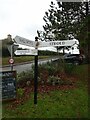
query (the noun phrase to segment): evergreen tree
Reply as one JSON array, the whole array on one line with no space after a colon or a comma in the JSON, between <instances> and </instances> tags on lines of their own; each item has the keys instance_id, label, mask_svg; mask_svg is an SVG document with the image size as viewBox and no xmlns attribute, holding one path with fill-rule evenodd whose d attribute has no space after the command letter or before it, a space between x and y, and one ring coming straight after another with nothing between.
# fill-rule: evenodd
<instances>
[{"instance_id":1,"label":"evergreen tree","mask_svg":"<svg viewBox=\"0 0 90 120\"><path fill-rule=\"evenodd\" d=\"M89 15L88 16L89 10L90 2L57 2L57 8L56 6L52 1L50 7L46 13L45 11L45 16L43 17L43 21L44 20L46 24L43 26L44 30L44 35L47 36L49 35L49 33L53 34L53 39L57 40L68 39L68 35L71 33L75 38L79 39L80 43L82 43L81 46L83 45L85 49L86 46L87 48L88 43L87 39L88 37L88 33L90 33L88 30L88 23L89 25L88 21ZM84 43L84 45L82 44Z\"/></svg>"},{"instance_id":2,"label":"evergreen tree","mask_svg":"<svg viewBox=\"0 0 90 120\"><path fill-rule=\"evenodd\" d=\"M45 16L43 18L46 23L45 27L44 25L43 27L46 35L48 35L48 33L52 32L53 35L54 33L54 37L57 41L57 39L61 40L59 39L66 39L69 33L73 33L73 35L77 37L77 33L78 35L80 31L80 26L85 17L84 3L80 2L64 2L58 3L58 7L55 7L55 5L52 1L51 3L50 8L48 11L49 12L45 12Z\"/></svg>"},{"instance_id":3,"label":"evergreen tree","mask_svg":"<svg viewBox=\"0 0 90 120\"><path fill-rule=\"evenodd\" d=\"M7 46L13 44L12 38L10 34L6 37L8 38L6 38L2 40L1 39L2 44L0 50L1 48L2 54L3 57L10 56L10 54L7 47L9 47Z\"/></svg>"}]
</instances>

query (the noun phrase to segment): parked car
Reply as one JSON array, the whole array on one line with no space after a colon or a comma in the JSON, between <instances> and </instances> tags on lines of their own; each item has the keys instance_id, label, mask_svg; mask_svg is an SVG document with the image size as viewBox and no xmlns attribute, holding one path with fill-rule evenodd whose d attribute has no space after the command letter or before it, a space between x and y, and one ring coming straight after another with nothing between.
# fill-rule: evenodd
<instances>
[{"instance_id":1,"label":"parked car","mask_svg":"<svg viewBox=\"0 0 90 120\"><path fill-rule=\"evenodd\" d=\"M81 64L82 64L84 59L82 55L78 54L65 54L63 57L64 61L67 63L71 63L76 65Z\"/></svg>"}]
</instances>

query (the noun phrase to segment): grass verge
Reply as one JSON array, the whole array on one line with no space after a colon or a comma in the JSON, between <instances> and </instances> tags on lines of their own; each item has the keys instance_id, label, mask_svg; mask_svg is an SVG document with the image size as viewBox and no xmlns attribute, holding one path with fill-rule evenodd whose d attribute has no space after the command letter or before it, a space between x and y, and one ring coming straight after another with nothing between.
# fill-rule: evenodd
<instances>
[{"instance_id":1,"label":"grass verge","mask_svg":"<svg viewBox=\"0 0 90 120\"><path fill-rule=\"evenodd\" d=\"M34 60L34 56L20 56L18 57L14 57L14 63L15 63L28 62ZM7 57L3 57L5 58L2 58L2 65L8 65L9 63L9 59L11 58ZM50 56L39 56L39 60L40 59L48 58Z\"/></svg>"},{"instance_id":2,"label":"grass verge","mask_svg":"<svg viewBox=\"0 0 90 120\"><path fill-rule=\"evenodd\" d=\"M12 103L9 103L3 106L3 114L2 114L4 118L87 118L88 116L88 97L86 89L82 89L78 88L73 90L55 91L51 91L49 94L38 94L38 104L36 105L34 105L33 100L33 94L30 95L30 99L23 104L18 106L17 108L12 108L11 110L10 105Z\"/></svg>"},{"instance_id":3,"label":"grass verge","mask_svg":"<svg viewBox=\"0 0 90 120\"><path fill-rule=\"evenodd\" d=\"M38 93L38 104L36 105L34 105L33 100L33 93L30 93L30 97L25 102L21 104L16 107L11 108L12 102L4 103L2 109L3 112L2 113L3 118L62 118L60 119L65 118L88 118L88 95L87 78L87 65L79 65L81 66L76 66L74 70L73 69L73 74L77 76L78 76L78 80L76 84L76 87L73 89L72 89L54 90L44 94L40 93Z\"/></svg>"}]
</instances>

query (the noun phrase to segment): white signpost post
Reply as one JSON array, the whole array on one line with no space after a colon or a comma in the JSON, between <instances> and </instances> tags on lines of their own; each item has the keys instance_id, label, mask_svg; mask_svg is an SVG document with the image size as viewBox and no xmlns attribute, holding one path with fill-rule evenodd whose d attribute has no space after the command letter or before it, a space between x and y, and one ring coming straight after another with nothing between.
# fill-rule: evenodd
<instances>
[{"instance_id":1,"label":"white signpost post","mask_svg":"<svg viewBox=\"0 0 90 120\"><path fill-rule=\"evenodd\" d=\"M15 37L15 41L19 44L31 47L32 47L36 48L32 51L33 50L18 50L14 53L17 55L35 55L35 63L34 78L34 104L37 104L37 91L38 77L38 48L41 47L48 47L63 46L71 46L76 43L74 42L76 41L70 40L63 40L57 41L43 42L39 41L41 42L39 42L37 37L35 37L35 41L31 41L25 38L24 38L17 36Z\"/></svg>"}]
</instances>

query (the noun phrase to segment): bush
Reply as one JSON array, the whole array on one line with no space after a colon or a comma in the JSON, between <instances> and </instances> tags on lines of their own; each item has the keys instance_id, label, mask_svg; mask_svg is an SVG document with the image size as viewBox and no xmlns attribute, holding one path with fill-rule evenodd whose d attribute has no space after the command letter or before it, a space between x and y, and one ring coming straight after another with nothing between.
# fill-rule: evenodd
<instances>
[{"instance_id":1,"label":"bush","mask_svg":"<svg viewBox=\"0 0 90 120\"><path fill-rule=\"evenodd\" d=\"M53 85L69 85L73 83L71 81L67 79L66 80L59 78L61 77L55 76L50 76L47 81L48 84Z\"/></svg>"},{"instance_id":2,"label":"bush","mask_svg":"<svg viewBox=\"0 0 90 120\"><path fill-rule=\"evenodd\" d=\"M31 70L27 70L25 73L24 71L17 75L17 79L18 87L25 87L25 86L30 84L32 82L34 78L34 72ZM28 84L28 83L29 83L29 84Z\"/></svg>"},{"instance_id":3,"label":"bush","mask_svg":"<svg viewBox=\"0 0 90 120\"><path fill-rule=\"evenodd\" d=\"M17 93L19 97L23 97L24 91L22 88L19 88L17 91Z\"/></svg>"},{"instance_id":4,"label":"bush","mask_svg":"<svg viewBox=\"0 0 90 120\"><path fill-rule=\"evenodd\" d=\"M54 85L59 84L61 79L59 77L51 76L50 76L47 81L48 84Z\"/></svg>"},{"instance_id":5,"label":"bush","mask_svg":"<svg viewBox=\"0 0 90 120\"><path fill-rule=\"evenodd\" d=\"M38 70L39 68L39 73L40 73L44 70L48 71L49 76L50 75L54 75L58 72L63 71L63 67L60 62L61 61L56 61L58 62L55 61L53 62L47 62L47 64L45 64L39 65Z\"/></svg>"},{"instance_id":6,"label":"bush","mask_svg":"<svg viewBox=\"0 0 90 120\"><path fill-rule=\"evenodd\" d=\"M64 65L64 70L66 74L71 75L73 71L73 70L75 67L75 65L66 63Z\"/></svg>"},{"instance_id":7,"label":"bush","mask_svg":"<svg viewBox=\"0 0 90 120\"><path fill-rule=\"evenodd\" d=\"M48 84L46 83L54 85L57 84L63 85L64 84L69 84L70 82L65 75L67 74L71 74L73 70L74 66L75 65L69 64L65 64L65 63L60 61L59 59L56 63L56 61L52 62L48 62L47 64L40 64L38 67L38 83L41 84ZM33 84L34 80L34 64L32 67L32 70L28 70L25 72L21 72L23 73L18 74L17 79L18 77L18 87L22 87L22 88L26 86L28 86L32 84ZM59 73L63 73L62 75Z\"/></svg>"}]
</instances>

